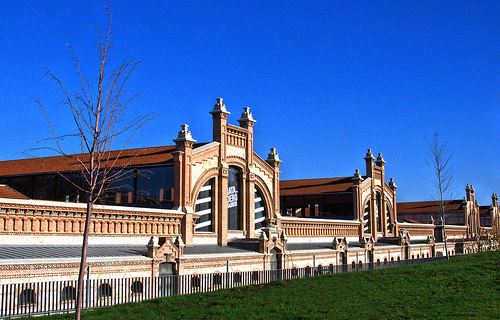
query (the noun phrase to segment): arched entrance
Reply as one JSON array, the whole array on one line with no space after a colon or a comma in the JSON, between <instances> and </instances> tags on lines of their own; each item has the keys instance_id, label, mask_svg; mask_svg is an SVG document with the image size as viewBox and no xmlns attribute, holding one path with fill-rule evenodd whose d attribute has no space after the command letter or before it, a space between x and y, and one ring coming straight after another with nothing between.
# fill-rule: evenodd
<instances>
[{"instance_id":1,"label":"arched entrance","mask_svg":"<svg viewBox=\"0 0 500 320\"><path fill-rule=\"evenodd\" d=\"M367 259L368 267L369 269L373 269L373 266L374 254L373 250L369 250L367 253Z\"/></svg>"},{"instance_id":2,"label":"arched entrance","mask_svg":"<svg viewBox=\"0 0 500 320\"><path fill-rule=\"evenodd\" d=\"M338 262L339 268L337 269L341 272L346 272L347 270L347 256L346 252L340 252L338 255Z\"/></svg>"},{"instance_id":3,"label":"arched entrance","mask_svg":"<svg viewBox=\"0 0 500 320\"><path fill-rule=\"evenodd\" d=\"M273 248L270 252L271 256L270 257L270 269L273 270L281 270L282 268L281 253L277 248Z\"/></svg>"},{"instance_id":4,"label":"arched entrance","mask_svg":"<svg viewBox=\"0 0 500 320\"><path fill-rule=\"evenodd\" d=\"M270 252L270 267L271 277L273 281L281 280L282 276L282 255L280 250L276 248L273 248Z\"/></svg>"},{"instance_id":5,"label":"arched entrance","mask_svg":"<svg viewBox=\"0 0 500 320\"><path fill-rule=\"evenodd\" d=\"M176 269L175 264L171 263L161 263L159 266L159 287L161 296L167 296L176 295L178 287L175 274L176 274Z\"/></svg>"},{"instance_id":6,"label":"arched entrance","mask_svg":"<svg viewBox=\"0 0 500 320\"><path fill-rule=\"evenodd\" d=\"M403 260L405 260L409 259L409 246L407 245L404 246L403 255Z\"/></svg>"}]
</instances>

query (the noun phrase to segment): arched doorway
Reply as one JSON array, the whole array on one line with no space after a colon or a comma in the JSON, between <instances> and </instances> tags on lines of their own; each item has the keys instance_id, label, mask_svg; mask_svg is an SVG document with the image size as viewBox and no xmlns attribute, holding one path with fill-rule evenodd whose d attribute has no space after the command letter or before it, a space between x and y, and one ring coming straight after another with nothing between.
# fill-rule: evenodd
<instances>
[{"instance_id":1,"label":"arched doorway","mask_svg":"<svg viewBox=\"0 0 500 320\"><path fill-rule=\"evenodd\" d=\"M368 267L369 269L373 269L373 266L374 254L373 250L369 250L367 253L367 257Z\"/></svg>"},{"instance_id":2,"label":"arched doorway","mask_svg":"<svg viewBox=\"0 0 500 320\"><path fill-rule=\"evenodd\" d=\"M273 248L270 252L270 267L271 277L273 281L281 280L282 276L282 257L281 252L278 248Z\"/></svg>"},{"instance_id":3,"label":"arched doorway","mask_svg":"<svg viewBox=\"0 0 500 320\"><path fill-rule=\"evenodd\" d=\"M273 270L278 270L282 269L281 257L281 253L277 248L273 248L270 252L271 256L270 259L270 269Z\"/></svg>"},{"instance_id":4,"label":"arched doorway","mask_svg":"<svg viewBox=\"0 0 500 320\"><path fill-rule=\"evenodd\" d=\"M409 256L409 246L407 245L404 246L403 255L403 260L408 260Z\"/></svg>"},{"instance_id":5,"label":"arched doorway","mask_svg":"<svg viewBox=\"0 0 500 320\"><path fill-rule=\"evenodd\" d=\"M347 270L346 265L347 267L347 256L346 252L340 252L338 256L338 263L340 272L346 272Z\"/></svg>"},{"instance_id":6,"label":"arched doorway","mask_svg":"<svg viewBox=\"0 0 500 320\"><path fill-rule=\"evenodd\" d=\"M176 273L176 268L175 264L171 263L161 263L159 266L159 287L161 296L169 296L177 294L178 286L175 275Z\"/></svg>"}]
</instances>

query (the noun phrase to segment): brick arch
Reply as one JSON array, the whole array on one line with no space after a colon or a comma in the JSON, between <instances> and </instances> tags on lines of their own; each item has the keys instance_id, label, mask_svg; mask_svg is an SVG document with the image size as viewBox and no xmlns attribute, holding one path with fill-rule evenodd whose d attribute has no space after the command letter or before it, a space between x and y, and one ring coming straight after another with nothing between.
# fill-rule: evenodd
<instances>
[{"instance_id":1,"label":"brick arch","mask_svg":"<svg viewBox=\"0 0 500 320\"><path fill-rule=\"evenodd\" d=\"M272 194L265 183L262 178L256 175L254 175L254 185L259 189L261 193L264 198L264 203L267 215L267 218L274 218L275 213L273 207L274 209Z\"/></svg>"},{"instance_id":2,"label":"brick arch","mask_svg":"<svg viewBox=\"0 0 500 320\"><path fill-rule=\"evenodd\" d=\"M191 203L193 204L195 203L199 193L199 191L204 184L208 181L213 178L217 178L219 175L219 168L211 168L206 171L201 175L200 176L192 189L191 196Z\"/></svg>"},{"instance_id":3,"label":"brick arch","mask_svg":"<svg viewBox=\"0 0 500 320\"><path fill-rule=\"evenodd\" d=\"M362 202L362 206L361 207L364 213L364 209L368 202L371 202L371 192L370 195L366 197L366 199Z\"/></svg>"},{"instance_id":4,"label":"brick arch","mask_svg":"<svg viewBox=\"0 0 500 320\"><path fill-rule=\"evenodd\" d=\"M394 224L396 223L396 219L395 214L394 207L390 202L386 200L385 203L389 210L389 213L390 219Z\"/></svg>"},{"instance_id":5,"label":"brick arch","mask_svg":"<svg viewBox=\"0 0 500 320\"><path fill-rule=\"evenodd\" d=\"M374 192L378 192L381 194L381 198L383 195L382 188L379 186L371 187L373 186L369 185L367 187L361 190L361 194L363 194L366 190L370 190L370 193L366 196L364 200L362 198L362 208L364 208L367 202L371 200L372 195Z\"/></svg>"},{"instance_id":6,"label":"brick arch","mask_svg":"<svg viewBox=\"0 0 500 320\"><path fill-rule=\"evenodd\" d=\"M232 156L230 156L226 158L226 162L228 166L234 166L240 168L244 173L246 170L247 164L246 160L240 157Z\"/></svg>"}]
</instances>

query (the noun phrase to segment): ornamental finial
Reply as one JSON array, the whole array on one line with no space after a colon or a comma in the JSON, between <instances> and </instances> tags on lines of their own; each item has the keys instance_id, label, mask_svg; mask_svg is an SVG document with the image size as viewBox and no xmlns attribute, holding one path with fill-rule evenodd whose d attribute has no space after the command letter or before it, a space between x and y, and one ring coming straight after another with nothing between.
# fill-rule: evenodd
<instances>
[{"instance_id":1,"label":"ornamental finial","mask_svg":"<svg viewBox=\"0 0 500 320\"><path fill-rule=\"evenodd\" d=\"M382 153L378 153L377 160L376 159L377 165L384 164L385 162L385 161L383 157Z\"/></svg>"},{"instance_id":2,"label":"ornamental finial","mask_svg":"<svg viewBox=\"0 0 500 320\"><path fill-rule=\"evenodd\" d=\"M352 180L358 181L360 182L364 180L361 175L359 169L355 169L354 174L352 178Z\"/></svg>"},{"instance_id":3,"label":"ornamental finial","mask_svg":"<svg viewBox=\"0 0 500 320\"><path fill-rule=\"evenodd\" d=\"M281 161L277 152L276 148L272 147L274 148L270 148L270 153L268 155L267 161L281 162Z\"/></svg>"},{"instance_id":4,"label":"ornamental finial","mask_svg":"<svg viewBox=\"0 0 500 320\"><path fill-rule=\"evenodd\" d=\"M242 123L243 122L256 122L250 110L250 107L246 106L243 108L243 112L241 115L240 119L238 119L238 122Z\"/></svg>"},{"instance_id":5,"label":"ornamental finial","mask_svg":"<svg viewBox=\"0 0 500 320\"><path fill-rule=\"evenodd\" d=\"M174 142L182 142L184 141L195 142L195 141L192 137L191 133L189 129L189 125L187 124L183 124L181 125L181 129L178 133L178 135L176 139L174 139Z\"/></svg>"},{"instance_id":6,"label":"ornamental finial","mask_svg":"<svg viewBox=\"0 0 500 320\"><path fill-rule=\"evenodd\" d=\"M210 113L225 113L229 114L229 113L226 108L226 106L223 101L223 98L220 97L216 99L216 102L213 109Z\"/></svg>"},{"instance_id":7,"label":"ornamental finial","mask_svg":"<svg viewBox=\"0 0 500 320\"><path fill-rule=\"evenodd\" d=\"M365 155L365 159L374 159L374 157L371 149L369 148L368 147L367 152Z\"/></svg>"}]
</instances>

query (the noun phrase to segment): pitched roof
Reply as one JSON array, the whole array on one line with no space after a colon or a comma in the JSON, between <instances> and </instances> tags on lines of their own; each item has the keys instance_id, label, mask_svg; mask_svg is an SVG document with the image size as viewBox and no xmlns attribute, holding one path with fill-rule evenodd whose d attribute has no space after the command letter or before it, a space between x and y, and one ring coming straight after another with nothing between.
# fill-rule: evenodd
<instances>
[{"instance_id":1,"label":"pitched roof","mask_svg":"<svg viewBox=\"0 0 500 320\"><path fill-rule=\"evenodd\" d=\"M290 180L284 180L280 181L280 188L281 196L304 195L312 195L333 193L346 192L350 192L353 184L352 177L336 177L334 178L320 178L312 179Z\"/></svg>"},{"instance_id":2,"label":"pitched roof","mask_svg":"<svg viewBox=\"0 0 500 320\"><path fill-rule=\"evenodd\" d=\"M0 184L0 198L20 199L29 199L28 197L12 188L6 185L2 184Z\"/></svg>"},{"instance_id":3,"label":"pitched roof","mask_svg":"<svg viewBox=\"0 0 500 320\"><path fill-rule=\"evenodd\" d=\"M84 162L88 161L88 154L77 154L68 156L57 156L14 160L0 161L0 176L9 176L48 173L73 171L77 171L81 170L81 166L77 160L78 159ZM166 163L173 159L172 152L176 150L176 146L160 146L158 147L153 147L118 150L110 151L106 158L110 158L107 162L117 168L128 166L147 165Z\"/></svg>"},{"instance_id":4,"label":"pitched roof","mask_svg":"<svg viewBox=\"0 0 500 320\"><path fill-rule=\"evenodd\" d=\"M480 215L486 216L489 216L490 214L490 212L491 206L481 206L479 207Z\"/></svg>"},{"instance_id":5,"label":"pitched roof","mask_svg":"<svg viewBox=\"0 0 500 320\"><path fill-rule=\"evenodd\" d=\"M415 202L397 202L397 208L398 214L407 213L419 213L440 212L440 201L417 201ZM462 210L462 200L446 200L446 211L457 210Z\"/></svg>"}]
</instances>

